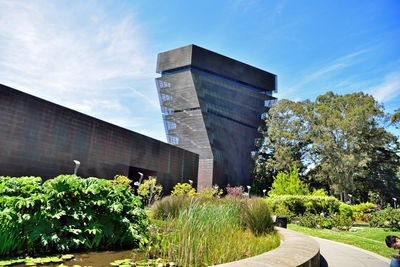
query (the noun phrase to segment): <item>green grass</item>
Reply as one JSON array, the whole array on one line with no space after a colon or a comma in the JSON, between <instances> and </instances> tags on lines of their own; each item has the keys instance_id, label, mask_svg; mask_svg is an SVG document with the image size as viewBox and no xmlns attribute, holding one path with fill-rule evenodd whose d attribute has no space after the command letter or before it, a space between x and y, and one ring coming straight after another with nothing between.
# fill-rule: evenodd
<instances>
[{"instance_id":1,"label":"green grass","mask_svg":"<svg viewBox=\"0 0 400 267\"><path fill-rule=\"evenodd\" d=\"M242 219L243 215L240 201L230 201L224 200L204 201L197 199L190 199L191 203L181 210L176 217L169 217L166 221L161 224L157 221L152 221L160 226L161 235L160 239L161 243L160 247L164 247L163 251L160 251L160 256L183 266L206 266L229 262L257 255L275 248L279 246L280 240L279 236L271 227L269 233L270 234L260 233L256 236L246 225ZM254 220L251 221L264 222L261 220Z\"/></svg>"},{"instance_id":2,"label":"green grass","mask_svg":"<svg viewBox=\"0 0 400 267\"><path fill-rule=\"evenodd\" d=\"M387 229L363 227L355 232L349 232L341 231L337 232L327 229L320 229L308 228L300 226L293 224L289 224L288 229L304 233L305 234L347 244L361 248L378 254L387 258L391 258L391 253L398 253L392 249L387 247L384 240L387 235L395 235L400 236L400 232L396 231L392 231Z\"/></svg>"}]
</instances>

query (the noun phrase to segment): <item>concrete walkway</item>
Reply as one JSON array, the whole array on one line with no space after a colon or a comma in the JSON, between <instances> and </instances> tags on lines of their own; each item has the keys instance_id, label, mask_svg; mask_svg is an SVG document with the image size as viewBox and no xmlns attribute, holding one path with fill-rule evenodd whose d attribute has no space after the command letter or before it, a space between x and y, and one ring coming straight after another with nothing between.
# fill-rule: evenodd
<instances>
[{"instance_id":1,"label":"concrete walkway","mask_svg":"<svg viewBox=\"0 0 400 267\"><path fill-rule=\"evenodd\" d=\"M352 246L328 240L315 237L313 237L320 245L320 267L345 267L349 266L354 267L388 267L390 263L390 259L386 258L374 253Z\"/></svg>"}]
</instances>

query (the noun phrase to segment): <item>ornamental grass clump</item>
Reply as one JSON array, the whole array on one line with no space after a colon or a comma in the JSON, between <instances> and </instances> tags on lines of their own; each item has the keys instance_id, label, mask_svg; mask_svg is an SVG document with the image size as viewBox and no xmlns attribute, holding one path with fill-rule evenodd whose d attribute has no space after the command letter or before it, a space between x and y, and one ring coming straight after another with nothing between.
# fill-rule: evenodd
<instances>
[{"instance_id":1,"label":"ornamental grass clump","mask_svg":"<svg viewBox=\"0 0 400 267\"><path fill-rule=\"evenodd\" d=\"M256 236L260 236L272 232L274 228L274 224L271 215L270 210L266 202L261 199L257 198L248 200L246 205L243 205L243 210L244 220L247 226L252 232Z\"/></svg>"},{"instance_id":2,"label":"ornamental grass clump","mask_svg":"<svg viewBox=\"0 0 400 267\"><path fill-rule=\"evenodd\" d=\"M193 197L181 196L167 196L169 197L165 197L160 200L155 202L151 207L151 213L153 218L156 219L165 220L169 218L172 219L176 218L179 214L180 211L187 209L190 205Z\"/></svg>"},{"instance_id":3,"label":"ornamental grass clump","mask_svg":"<svg viewBox=\"0 0 400 267\"><path fill-rule=\"evenodd\" d=\"M159 240L159 244L151 244L151 248L158 247L158 252L153 252L153 256L160 256L178 264L178 266L208 266L232 261L260 254L276 247L279 245L279 236L271 227L269 232L265 231L257 237L246 225L242 219L243 207L247 203L239 200L219 199L208 200L208 199L197 197L190 198L185 198L185 204L181 208L176 217L169 216L165 223L160 225L161 236L152 240ZM156 207L157 203L155 203L152 208ZM268 212L265 216L269 216Z\"/></svg>"}]
</instances>

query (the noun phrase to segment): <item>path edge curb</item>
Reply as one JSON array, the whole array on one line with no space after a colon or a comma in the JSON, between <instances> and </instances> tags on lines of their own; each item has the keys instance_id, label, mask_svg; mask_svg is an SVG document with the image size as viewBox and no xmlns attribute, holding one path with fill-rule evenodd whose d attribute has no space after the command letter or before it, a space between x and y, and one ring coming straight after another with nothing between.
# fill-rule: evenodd
<instances>
[{"instance_id":1,"label":"path edge curb","mask_svg":"<svg viewBox=\"0 0 400 267\"><path fill-rule=\"evenodd\" d=\"M281 242L279 247L275 249L256 256L232 262L223 264L216 266L223 267L233 267L244 266L255 267L259 266L276 267L287 267L291 266L310 267L320 267L320 247L318 242L314 239L301 233L283 228L275 227L281 237Z\"/></svg>"}]
</instances>

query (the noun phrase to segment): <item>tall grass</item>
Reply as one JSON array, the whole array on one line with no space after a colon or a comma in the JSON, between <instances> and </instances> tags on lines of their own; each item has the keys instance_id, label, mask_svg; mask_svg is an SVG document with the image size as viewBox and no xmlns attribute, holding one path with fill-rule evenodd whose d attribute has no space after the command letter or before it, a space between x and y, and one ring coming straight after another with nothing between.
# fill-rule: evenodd
<instances>
[{"instance_id":1,"label":"tall grass","mask_svg":"<svg viewBox=\"0 0 400 267\"><path fill-rule=\"evenodd\" d=\"M273 226L274 228L273 222L269 208L265 201L258 198L247 201L247 205L244 205L243 210L244 220L248 228L257 236L263 235L273 231Z\"/></svg>"},{"instance_id":2,"label":"tall grass","mask_svg":"<svg viewBox=\"0 0 400 267\"><path fill-rule=\"evenodd\" d=\"M226 201L205 201L198 198L186 198L187 204L180 207L185 207L175 216L170 216L166 223L162 226L163 236L162 242L169 245L160 247L160 252L165 258L182 266L205 266L228 262L260 254L266 251L273 249L279 245L279 237L270 226L268 236L265 231L257 236L247 227L242 218L244 202L236 200ZM174 202L172 197L168 202ZM176 201L182 204L182 199Z\"/></svg>"},{"instance_id":3,"label":"tall grass","mask_svg":"<svg viewBox=\"0 0 400 267\"><path fill-rule=\"evenodd\" d=\"M19 228L17 224L13 223L9 220L0 215L0 255L11 255L16 251L20 252L21 251L22 251L26 243L26 240L21 234L22 229Z\"/></svg>"}]
</instances>

